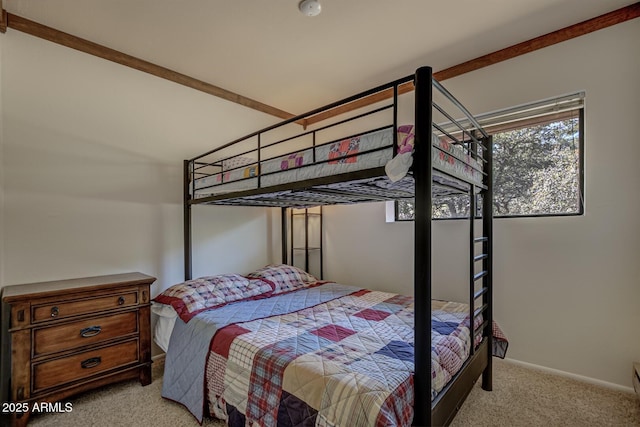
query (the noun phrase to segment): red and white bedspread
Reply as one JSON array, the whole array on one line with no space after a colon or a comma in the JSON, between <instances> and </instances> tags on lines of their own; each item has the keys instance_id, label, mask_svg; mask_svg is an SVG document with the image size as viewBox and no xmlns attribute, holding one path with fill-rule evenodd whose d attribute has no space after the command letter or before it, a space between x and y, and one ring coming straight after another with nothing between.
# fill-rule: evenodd
<instances>
[{"instance_id":1,"label":"red and white bedspread","mask_svg":"<svg viewBox=\"0 0 640 427\"><path fill-rule=\"evenodd\" d=\"M294 312L273 316L257 313L255 319L229 325L219 330L212 339L206 367L206 390L210 412L233 426L313 425L320 426L353 426L410 425L413 416L414 322L412 298L384 292L361 290L354 293ZM468 310L464 304L434 302L432 344L432 374L433 382L432 399L461 367L469 353Z\"/></svg>"}]
</instances>

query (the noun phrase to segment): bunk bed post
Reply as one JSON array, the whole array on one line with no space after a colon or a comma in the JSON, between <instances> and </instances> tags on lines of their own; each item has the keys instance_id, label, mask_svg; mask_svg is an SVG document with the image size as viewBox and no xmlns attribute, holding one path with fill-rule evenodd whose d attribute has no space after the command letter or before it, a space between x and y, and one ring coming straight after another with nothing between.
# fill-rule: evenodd
<instances>
[{"instance_id":1,"label":"bunk bed post","mask_svg":"<svg viewBox=\"0 0 640 427\"><path fill-rule=\"evenodd\" d=\"M398 129L398 84L396 83L393 87L393 129ZM393 132L393 156L397 156L398 146L398 131Z\"/></svg>"},{"instance_id":2,"label":"bunk bed post","mask_svg":"<svg viewBox=\"0 0 640 427\"><path fill-rule=\"evenodd\" d=\"M290 265L294 265L295 262L294 249L294 208L290 208L290 221L291 227L289 239L290 247Z\"/></svg>"},{"instance_id":3,"label":"bunk bed post","mask_svg":"<svg viewBox=\"0 0 640 427\"><path fill-rule=\"evenodd\" d=\"M493 164L493 139L491 135L485 138L486 153L482 153L486 161L485 169L487 173L485 177L487 190L484 192L483 201L483 234L488 237L484 244L484 251L487 255L483 262L483 270L488 272L484 279L483 286L487 288L487 292L483 296L483 305L487 304L486 316L487 318L487 330L485 334L488 344L488 349L489 353L486 367L483 372L482 377L482 388L487 391L492 391L492 360L493 338L492 327L493 329L493 288L492 284L493 272Z\"/></svg>"},{"instance_id":4,"label":"bunk bed post","mask_svg":"<svg viewBox=\"0 0 640 427\"><path fill-rule=\"evenodd\" d=\"M319 229L319 245L320 247L319 252L320 261L319 259L320 265L320 278L322 281L324 277L323 250L324 247L323 242L323 208L321 205L319 208L320 212Z\"/></svg>"},{"instance_id":5,"label":"bunk bed post","mask_svg":"<svg viewBox=\"0 0 640 427\"><path fill-rule=\"evenodd\" d=\"M431 425L431 286L431 232L432 198L431 192L432 174L431 164L432 146L431 140L432 128L432 68L422 67L415 72L415 132L413 174L415 182L414 265L415 330L414 359L415 366L414 385L415 389L413 425Z\"/></svg>"},{"instance_id":6,"label":"bunk bed post","mask_svg":"<svg viewBox=\"0 0 640 427\"><path fill-rule=\"evenodd\" d=\"M184 267L185 281L192 279L192 247L191 224L190 186L190 160L184 160L184 170L183 199L183 210L184 232Z\"/></svg>"},{"instance_id":7,"label":"bunk bed post","mask_svg":"<svg viewBox=\"0 0 640 427\"><path fill-rule=\"evenodd\" d=\"M287 208L282 206L281 211L281 244L282 256L281 254L283 264L288 264L287 253L287 216L286 214Z\"/></svg>"},{"instance_id":8,"label":"bunk bed post","mask_svg":"<svg viewBox=\"0 0 640 427\"><path fill-rule=\"evenodd\" d=\"M309 272L309 222L308 209L306 208L305 207L304 212L305 212L304 217L305 242L305 271Z\"/></svg>"}]
</instances>

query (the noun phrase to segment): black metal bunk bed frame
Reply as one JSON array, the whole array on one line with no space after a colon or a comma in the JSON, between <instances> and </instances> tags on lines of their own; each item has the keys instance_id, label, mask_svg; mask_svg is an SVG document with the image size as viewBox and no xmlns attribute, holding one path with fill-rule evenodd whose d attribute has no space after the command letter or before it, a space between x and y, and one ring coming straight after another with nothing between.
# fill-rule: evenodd
<instances>
[{"instance_id":1,"label":"black metal bunk bed frame","mask_svg":"<svg viewBox=\"0 0 640 427\"><path fill-rule=\"evenodd\" d=\"M414 409L413 425L446 425L450 423L481 374L484 390L492 389L492 208L492 140L460 102L433 79L431 67L421 67L412 75L292 118L248 135L184 162L184 218L185 280L192 279L192 250L191 207L198 204L282 207L282 256L285 263L287 251L286 212L287 207L298 207L415 198L414 255L415 340ZM210 163L199 160L252 137L257 139L257 165L261 165L261 134L291 123L304 123L304 119L382 91L393 88L393 102L391 106L370 111L364 115L388 108L393 108L393 129L397 129L398 86L413 81L415 88L415 136L412 171L416 192L410 196L401 191L390 191L385 194L366 194L330 188L331 184L353 181L372 180L385 176L384 166L266 187L261 187L259 171L257 178L257 188L196 198L195 179L212 174L198 171L212 166L219 173L224 171L223 158ZM477 337L481 337L479 344L470 346L470 355L460 370L430 404L430 412L421 402L431 401L431 327L432 273L432 192L433 188L432 151L438 149L431 142L433 128L464 145L470 154L483 163L482 186L465 180L470 203L469 228L469 322L471 339L475 342ZM462 119L455 119L432 101L434 87L467 116ZM434 108L443 114L456 130L446 129L433 122ZM479 235L475 224L478 216L477 195L482 199L482 227ZM397 151L397 132L393 131L393 156ZM307 132L313 135L315 161L315 133L323 127ZM473 326L479 315L483 320L480 327ZM286 142L293 138L285 138L267 146Z\"/></svg>"}]
</instances>

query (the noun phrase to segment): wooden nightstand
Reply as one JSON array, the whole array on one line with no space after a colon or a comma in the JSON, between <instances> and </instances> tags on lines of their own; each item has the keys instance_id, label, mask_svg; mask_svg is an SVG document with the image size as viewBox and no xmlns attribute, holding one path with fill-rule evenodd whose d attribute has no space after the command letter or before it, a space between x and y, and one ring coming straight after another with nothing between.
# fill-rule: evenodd
<instances>
[{"instance_id":1,"label":"wooden nightstand","mask_svg":"<svg viewBox=\"0 0 640 427\"><path fill-rule=\"evenodd\" d=\"M126 379L138 378L143 386L151 383L150 285L157 279L141 273L128 273L113 275L10 286L2 288L2 403L5 408L3 421L9 414L12 426L26 426L31 409L37 404L57 402L74 394Z\"/></svg>"}]
</instances>

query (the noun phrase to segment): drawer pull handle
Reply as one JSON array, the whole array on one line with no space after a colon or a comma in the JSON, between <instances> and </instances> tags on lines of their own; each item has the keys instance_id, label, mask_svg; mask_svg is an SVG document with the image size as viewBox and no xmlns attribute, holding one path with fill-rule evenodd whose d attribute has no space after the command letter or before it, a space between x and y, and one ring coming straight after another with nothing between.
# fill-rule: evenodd
<instances>
[{"instance_id":1,"label":"drawer pull handle","mask_svg":"<svg viewBox=\"0 0 640 427\"><path fill-rule=\"evenodd\" d=\"M80 336L84 338L87 338L92 337L98 335L101 331L101 326L92 326L85 328L80 331Z\"/></svg>"},{"instance_id":2,"label":"drawer pull handle","mask_svg":"<svg viewBox=\"0 0 640 427\"><path fill-rule=\"evenodd\" d=\"M98 366L101 362L101 357L94 357L88 359L81 362L81 366L83 369L87 369L92 368Z\"/></svg>"},{"instance_id":3,"label":"drawer pull handle","mask_svg":"<svg viewBox=\"0 0 640 427\"><path fill-rule=\"evenodd\" d=\"M125 298L121 296L118 299L118 305L123 305L125 302Z\"/></svg>"},{"instance_id":4,"label":"drawer pull handle","mask_svg":"<svg viewBox=\"0 0 640 427\"><path fill-rule=\"evenodd\" d=\"M59 310L57 306L55 306L51 308L51 317L57 317L59 313Z\"/></svg>"}]
</instances>

